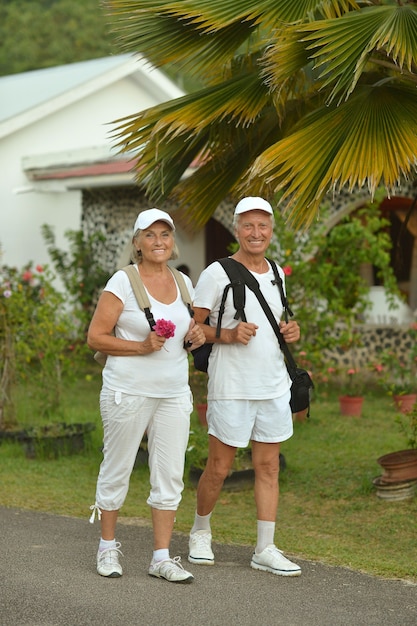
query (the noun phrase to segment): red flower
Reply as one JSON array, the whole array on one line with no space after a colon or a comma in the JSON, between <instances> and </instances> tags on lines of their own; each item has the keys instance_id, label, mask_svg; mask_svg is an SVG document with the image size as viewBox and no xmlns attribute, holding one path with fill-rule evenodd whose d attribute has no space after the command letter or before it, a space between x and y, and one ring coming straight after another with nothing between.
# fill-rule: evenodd
<instances>
[{"instance_id":1,"label":"red flower","mask_svg":"<svg viewBox=\"0 0 417 626\"><path fill-rule=\"evenodd\" d=\"M42 273L44 271L43 266L38 264L36 267L36 269L38 273Z\"/></svg>"},{"instance_id":2,"label":"red flower","mask_svg":"<svg viewBox=\"0 0 417 626\"><path fill-rule=\"evenodd\" d=\"M158 336L164 337L168 339L174 336L176 327L174 323L168 320L160 319L155 322L154 330Z\"/></svg>"},{"instance_id":3,"label":"red flower","mask_svg":"<svg viewBox=\"0 0 417 626\"><path fill-rule=\"evenodd\" d=\"M33 275L31 271L29 269L22 274L22 279L27 282L30 282L33 277Z\"/></svg>"},{"instance_id":4,"label":"red flower","mask_svg":"<svg viewBox=\"0 0 417 626\"><path fill-rule=\"evenodd\" d=\"M283 267L283 271L285 276L290 276L292 273L292 267L288 265Z\"/></svg>"}]
</instances>

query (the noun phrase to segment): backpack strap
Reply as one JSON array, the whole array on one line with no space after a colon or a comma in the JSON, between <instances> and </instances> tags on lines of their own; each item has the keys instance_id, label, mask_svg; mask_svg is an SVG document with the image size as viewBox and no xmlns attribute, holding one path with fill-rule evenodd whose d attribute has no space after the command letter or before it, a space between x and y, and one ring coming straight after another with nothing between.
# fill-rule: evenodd
<instances>
[{"instance_id":1,"label":"backpack strap","mask_svg":"<svg viewBox=\"0 0 417 626\"><path fill-rule=\"evenodd\" d=\"M122 268L128 276L137 301L140 308L145 314L147 320L152 331L155 324L155 320L151 311L151 307L148 296L145 289L141 278L139 273L136 268L135 265L131 264Z\"/></svg>"},{"instance_id":2,"label":"backpack strap","mask_svg":"<svg viewBox=\"0 0 417 626\"><path fill-rule=\"evenodd\" d=\"M272 268L274 275L275 279L271 283L277 285L280 292L281 299L284 310L285 321L288 322L288 316L293 317L293 313L289 306L287 298L283 288L283 282L279 274L277 266L275 262L271 259L267 258L267 260L270 264Z\"/></svg>"},{"instance_id":3,"label":"backpack strap","mask_svg":"<svg viewBox=\"0 0 417 626\"><path fill-rule=\"evenodd\" d=\"M149 299L139 273L134 265L131 264L122 268L128 276L140 309L144 312L150 327L152 331L155 324L154 316L151 311L151 307ZM181 273L175 268L169 267L172 273L180 291L182 299L186 305L191 318L194 316L194 312L192 308L192 304L190 295L184 279Z\"/></svg>"},{"instance_id":4,"label":"backpack strap","mask_svg":"<svg viewBox=\"0 0 417 626\"><path fill-rule=\"evenodd\" d=\"M183 275L180 271L173 267L169 267L176 281L180 291L181 296L183 301L186 305L190 315L190 317L194 317L194 311L192 307L192 300Z\"/></svg>"},{"instance_id":5,"label":"backpack strap","mask_svg":"<svg viewBox=\"0 0 417 626\"><path fill-rule=\"evenodd\" d=\"M245 283L242 278L237 262L229 257L218 259L218 261L222 266L231 281L224 289L220 306L216 330L216 337L220 337L221 323L225 308L225 304L229 289L232 288L233 292L233 303L236 310L234 319L240 319L244 322L247 321L244 310L245 304Z\"/></svg>"},{"instance_id":6,"label":"backpack strap","mask_svg":"<svg viewBox=\"0 0 417 626\"><path fill-rule=\"evenodd\" d=\"M296 369L296 364L292 355L280 331L279 325L274 315L260 289L258 282L251 272L240 262L230 259L231 262L236 265L236 272L240 275L243 285L247 285L253 292L257 298L278 339L280 347L285 356L287 368L292 379ZM270 263L274 271L275 282L280 290L281 297L284 310L288 310L288 314L292 315L292 311L289 309L283 289L282 280L279 275L278 270L274 262Z\"/></svg>"}]
</instances>

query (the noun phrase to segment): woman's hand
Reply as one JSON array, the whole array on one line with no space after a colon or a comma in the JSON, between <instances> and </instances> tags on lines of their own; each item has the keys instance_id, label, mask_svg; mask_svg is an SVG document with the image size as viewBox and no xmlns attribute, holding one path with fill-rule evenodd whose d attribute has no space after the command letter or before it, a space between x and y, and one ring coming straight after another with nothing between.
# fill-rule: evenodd
<instances>
[{"instance_id":1,"label":"woman's hand","mask_svg":"<svg viewBox=\"0 0 417 626\"><path fill-rule=\"evenodd\" d=\"M205 335L202 329L196 322L194 319L191 319L188 331L184 339L184 347L188 350L196 349L197 348L204 344L206 340Z\"/></svg>"},{"instance_id":2,"label":"woman's hand","mask_svg":"<svg viewBox=\"0 0 417 626\"><path fill-rule=\"evenodd\" d=\"M162 336L157 335L155 331L150 331L147 337L141 344L141 349L140 354L144 355L159 351L163 348L165 341L166 343L166 338Z\"/></svg>"}]
</instances>

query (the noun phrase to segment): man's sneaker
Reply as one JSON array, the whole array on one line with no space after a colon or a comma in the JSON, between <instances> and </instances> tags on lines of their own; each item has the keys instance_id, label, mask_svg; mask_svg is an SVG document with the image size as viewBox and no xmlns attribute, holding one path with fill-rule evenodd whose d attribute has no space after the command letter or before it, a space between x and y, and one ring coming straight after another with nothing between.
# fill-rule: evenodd
<instances>
[{"instance_id":1,"label":"man's sneaker","mask_svg":"<svg viewBox=\"0 0 417 626\"><path fill-rule=\"evenodd\" d=\"M102 576L114 578L122 576L122 568L119 562L119 554L123 556L122 552L120 550L121 542L116 542L114 547L106 549L102 551L99 550L97 554L97 572Z\"/></svg>"},{"instance_id":2,"label":"man's sneaker","mask_svg":"<svg viewBox=\"0 0 417 626\"><path fill-rule=\"evenodd\" d=\"M172 559L171 558L157 562L152 561L149 568L149 575L164 579L171 582L182 583L190 583L194 580L194 576L183 568L180 562L181 558L178 556Z\"/></svg>"},{"instance_id":3,"label":"man's sneaker","mask_svg":"<svg viewBox=\"0 0 417 626\"><path fill-rule=\"evenodd\" d=\"M271 544L266 547L258 556L255 552L252 557L251 567L258 570L267 571L277 575L288 576L297 576L301 575L301 568L296 564L288 560L275 545Z\"/></svg>"},{"instance_id":4,"label":"man's sneaker","mask_svg":"<svg viewBox=\"0 0 417 626\"><path fill-rule=\"evenodd\" d=\"M211 548L211 544L212 536L210 532L211 531L201 530L190 534L189 543L189 554L188 558L189 562L202 565L214 565L214 555Z\"/></svg>"}]
</instances>

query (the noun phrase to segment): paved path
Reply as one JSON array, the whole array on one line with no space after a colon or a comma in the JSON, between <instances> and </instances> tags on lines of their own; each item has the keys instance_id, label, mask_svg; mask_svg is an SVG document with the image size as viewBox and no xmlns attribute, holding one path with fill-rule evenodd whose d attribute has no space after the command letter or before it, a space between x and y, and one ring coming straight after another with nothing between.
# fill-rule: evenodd
<instances>
[{"instance_id":1,"label":"paved path","mask_svg":"<svg viewBox=\"0 0 417 626\"><path fill-rule=\"evenodd\" d=\"M304 571L300 578L286 578L252 570L249 566L252 548L215 544L216 562L215 567L205 567L189 564L187 560L188 537L176 533L172 543L172 555L180 554L186 566L195 576L195 583L188 585L178 585L150 577L147 573L151 552L151 528L121 523L118 528L118 539L122 542L124 575L118 579L106 579L96 575L95 556L99 533L99 524L90 525L86 520L0 507L1 543L0 626L108 626L112 625L137 626L417 626L417 586L394 580L382 580L348 570L297 559Z\"/></svg>"}]
</instances>

